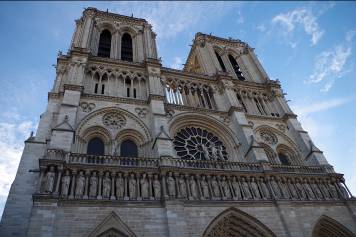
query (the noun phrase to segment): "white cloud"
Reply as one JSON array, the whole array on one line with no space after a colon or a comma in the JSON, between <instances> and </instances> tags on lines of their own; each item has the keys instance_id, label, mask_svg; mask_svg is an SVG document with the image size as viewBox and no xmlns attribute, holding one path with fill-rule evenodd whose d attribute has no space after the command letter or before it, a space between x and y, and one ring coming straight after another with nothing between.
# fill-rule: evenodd
<instances>
[{"instance_id":1,"label":"white cloud","mask_svg":"<svg viewBox=\"0 0 356 237\"><path fill-rule=\"evenodd\" d=\"M313 15L312 11L304 8L298 9L284 13L279 14L272 18L272 24L279 24L286 30L285 34L292 34L295 29L298 25L302 26L304 30L307 34L311 36L312 45L316 45L323 35L324 31L320 29L316 16Z\"/></svg>"},{"instance_id":2,"label":"white cloud","mask_svg":"<svg viewBox=\"0 0 356 237\"><path fill-rule=\"evenodd\" d=\"M342 44L336 46L332 49L324 51L317 56L315 60L314 71L312 75L311 74L307 82L312 83L319 83L326 80L326 83L321 90L323 92L329 91L332 87L336 79L340 78L350 71L346 69L345 70L345 66L349 57L351 56L352 51L351 47Z\"/></svg>"},{"instance_id":3,"label":"white cloud","mask_svg":"<svg viewBox=\"0 0 356 237\"><path fill-rule=\"evenodd\" d=\"M16 174L20 159L24 147L24 140L28 138L31 131L35 130L36 126L34 122L29 120L21 120L20 116L17 114L12 112L5 114L5 117L8 117L10 114L13 113L13 120L7 120L12 122L0 122L0 214L2 213L4 207L5 201Z\"/></svg>"},{"instance_id":4,"label":"white cloud","mask_svg":"<svg viewBox=\"0 0 356 237\"><path fill-rule=\"evenodd\" d=\"M322 101L321 101L309 104L305 103L307 104L302 106L300 105L295 105L290 107L292 107L294 112L298 115L304 117L316 112L319 112L331 109L337 107L341 106L353 100L352 98L336 98L328 100Z\"/></svg>"},{"instance_id":5,"label":"white cloud","mask_svg":"<svg viewBox=\"0 0 356 237\"><path fill-rule=\"evenodd\" d=\"M234 6L239 6L239 3L229 2L221 2L217 3L207 2L203 4L199 2L118 2L111 5L114 12L118 12L120 14L125 14L130 15L134 12L134 16L138 16L147 20L152 25L154 30L157 34L157 37L163 39L167 39L175 37L179 33L185 31L191 31L192 28L198 25L200 26L232 10ZM239 12L237 16L239 22L243 21L242 15Z\"/></svg>"},{"instance_id":6,"label":"white cloud","mask_svg":"<svg viewBox=\"0 0 356 237\"><path fill-rule=\"evenodd\" d=\"M263 24L258 25L257 28L260 32L265 32L267 29L265 25L266 24L261 23Z\"/></svg>"},{"instance_id":7,"label":"white cloud","mask_svg":"<svg viewBox=\"0 0 356 237\"><path fill-rule=\"evenodd\" d=\"M356 34L356 30L349 30L346 34L345 38L347 42L352 42L353 38Z\"/></svg>"},{"instance_id":8,"label":"white cloud","mask_svg":"<svg viewBox=\"0 0 356 237\"><path fill-rule=\"evenodd\" d=\"M171 68L176 69L180 69L178 70L182 69L183 65L182 64L184 63L182 58L178 57L174 57L174 61L173 64L170 65Z\"/></svg>"}]
</instances>

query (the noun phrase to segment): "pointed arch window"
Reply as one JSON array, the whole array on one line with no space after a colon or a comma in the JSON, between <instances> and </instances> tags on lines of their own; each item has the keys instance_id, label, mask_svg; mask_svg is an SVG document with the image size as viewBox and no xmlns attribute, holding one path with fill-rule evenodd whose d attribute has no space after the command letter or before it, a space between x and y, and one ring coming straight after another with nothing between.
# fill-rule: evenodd
<instances>
[{"instance_id":1,"label":"pointed arch window","mask_svg":"<svg viewBox=\"0 0 356 237\"><path fill-rule=\"evenodd\" d=\"M133 52L132 43L132 39L129 33L124 33L122 37L121 48L121 58L122 60L132 62L133 60Z\"/></svg>"},{"instance_id":2,"label":"pointed arch window","mask_svg":"<svg viewBox=\"0 0 356 237\"><path fill-rule=\"evenodd\" d=\"M278 153L278 157L282 165L291 165L291 164L287 155L283 153Z\"/></svg>"},{"instance_id":3,"label":"pointed arch window","mask_svg":"<svg viewBox=\"0 0 356 237\"><path fill-rule=\"evenodd\" d=\"M87 149L87 154L90 155L104 155L104 143L100 138L96 137L94 138L93 138L89 141Z\"/></svg>"},{"instance_id":4,"label":"pointed arch window","mask_svg":"<svg viewBox=\"0 0 356 237\"><path fill-rule=\"evenodd\" d=\"M221 68L223 72L226 72L226 68L220 55L215 51L215 54L217 58Z\"/></svg>"},{"instance_id":5,"label":"pointed arch window","mask_svg":"<svg viewBox=\"0 0 356 237\"><path fill-rule=\"evenodd\" d=\"M100 35L98 51L98 56L101 57L109 58L110 56L111 44L111 40L112 36L109 30L103 30Z\"/></svg>"},{"instance_id":6,"label":"pointed arch window","mask_svg":"<svg viewBox=\"0 0 356 237\"><path fill-rule=\"evenodd\" d=\"M126 157L138 157L138 150L137 146L133 141L129 140L125 140L121 143L120 148L120 155Z\"/></svg>"},{"instance_id":7,"label":"pointed arch window","mask_svg":"<svg viewBox=\"0 0 356 237\"><path fill-rule=\"evenodd\" d=\"M241 71L239 66L235 58L230 54L229 53L228 57L231 64L233 68L235 73L239 80L245 80L245 78Z\"/></svg>"}]
</instances>

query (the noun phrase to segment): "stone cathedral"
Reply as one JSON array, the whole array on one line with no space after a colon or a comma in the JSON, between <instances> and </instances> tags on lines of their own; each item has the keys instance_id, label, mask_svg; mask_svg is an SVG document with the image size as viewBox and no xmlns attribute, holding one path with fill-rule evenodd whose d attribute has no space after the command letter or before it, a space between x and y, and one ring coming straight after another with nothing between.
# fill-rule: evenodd
<instances>
[{"instance_id":1,"label":"stone cathedral","mask_svg":"<svg viewBox=\"0 0 356 237\"><path fill-rule=\"evenodd\" d=\"M163 67L157 52L156 36L147 20L86 8L76 25L69 51L65 54L58 53L54 86L48 94L48 105L41 117L36 134L27 139L16 177L12 185L1 221L0 236L73 237L309 237L350 237L356 235L356 201L346 185L342 174L336 173L323 154L314 144L288 105L278 80L270 80L249 44L238 40L197 33L183 69L179 70Z\"/></svg>"}]
</instances>

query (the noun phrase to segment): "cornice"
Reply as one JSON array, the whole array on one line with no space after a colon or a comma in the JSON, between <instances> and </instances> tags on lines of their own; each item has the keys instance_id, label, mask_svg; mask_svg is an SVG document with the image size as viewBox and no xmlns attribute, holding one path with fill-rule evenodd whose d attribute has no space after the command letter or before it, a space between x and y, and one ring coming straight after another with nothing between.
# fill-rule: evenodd
<instances>
[{"instance_id":1,"label":"cornice","mask_svg":"<svg viewBox=\"0 0 356 237\"><path fill-rule=\"evenodd\" d=\"M200 112L212 114L221 115L225 116L229 115L228 112L213 110L214 109L209 109L194 107L187 106L181 105L172 104L168 103L164 103L165 109L174 109L182 111Z\"/></svg>"},{"instance_id":2,"label":"cornice","mask_svg":"<svg viewBox=\"0 0 356 237\"><path fill-rule=\"evenodd\" d=\"M90 99L102 101L107 101L119 103L133 104L140 105L147 105L147 100L128 98L118 97L114 96L100 95L83 93L81 97L83 99Z\"/></svg>"},{"instance_id":3,"label":"cornice","mask_svg":"<svg viewBox=\"0 0 356 237\"><path fill-rule=\"evenodd\" d=\"M84 87L82 86L70 84L64 84L64 90L68 90L75 91L83 92L84 91Z\"/></svg>"}]
</instances>

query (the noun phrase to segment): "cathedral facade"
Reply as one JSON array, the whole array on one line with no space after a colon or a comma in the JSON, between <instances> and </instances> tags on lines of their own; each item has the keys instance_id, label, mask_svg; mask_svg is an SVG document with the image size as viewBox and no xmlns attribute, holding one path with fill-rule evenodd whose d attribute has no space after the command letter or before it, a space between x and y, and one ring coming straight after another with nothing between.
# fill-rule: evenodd
<instances>
[{"instance_id":1,"label":"cathedral facade","mask_svg":"<svg viewBox=\"0 0 356 237\"><path fill-rule=\"evenodd\" d=\"M336 173L302 127L286 102L279 81L270 80L251 47L246 42L197 33L183 70L162 67L157 52L155 34L147 20L86 8L77 23L68 54L58 54L54 87L49 93L47 109L41 116L37 132L25 141L25 146L15 180L12 185L1 221L0 236L73 237L169 237L226 237L230 236L257 237L350 237L356 234L356 201L346 186L342 174Z\"/></svg>"}]
</instances>

